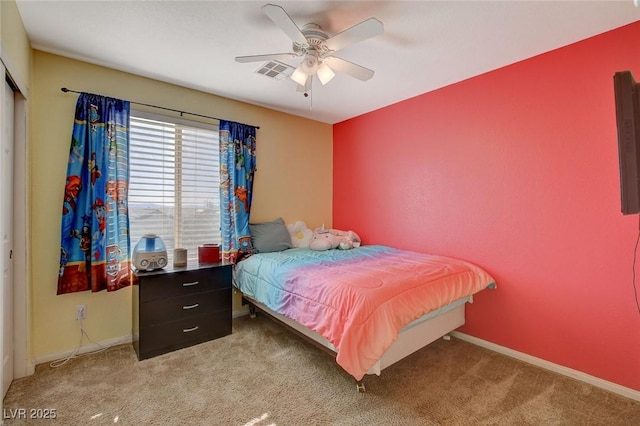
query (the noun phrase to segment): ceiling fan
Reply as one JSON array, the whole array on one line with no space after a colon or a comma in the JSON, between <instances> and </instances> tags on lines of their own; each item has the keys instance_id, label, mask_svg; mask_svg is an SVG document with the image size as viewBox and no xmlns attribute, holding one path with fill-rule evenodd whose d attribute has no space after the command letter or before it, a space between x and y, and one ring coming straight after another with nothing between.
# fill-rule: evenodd
<instances>
[{"instance_id":1,"label":"ceiling fan","mask_svg":"<svg viewBox=\"0 0 640 426\"><path fill-rule=\"evenodd\" d=\"M374 74L373 70L364 67L332 55L337 51L347 46L370 38L383 33L383 23L374 18L370 18L343 31L330 37L317 24L308 23L300 29L283 8L272 4L267 4L262 7L263 12L293 41L293 52L246 56L239 56L234 59L241 63L257 62L280 59L303 58L291 76L298 85L298 91L303 91L306 95L311 90L312 77L316 74L323 85L329 82L335 75L335 71L341 72L363 81L369 80Z\"/></svg>"}]
</instances>

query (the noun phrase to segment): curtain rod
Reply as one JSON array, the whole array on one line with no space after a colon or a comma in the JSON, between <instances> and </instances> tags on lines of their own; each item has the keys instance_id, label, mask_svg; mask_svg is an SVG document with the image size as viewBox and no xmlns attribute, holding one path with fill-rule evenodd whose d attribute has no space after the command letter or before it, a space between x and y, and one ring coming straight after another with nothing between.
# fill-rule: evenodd
<instances>
[{"instance_id":1,"label":"curtain rod","mask_svg":"<svg viewBox=\"0 0 640 426\"><path fill-rule=\"evenodd\" d=\"M150 104L128 101L132 104L140 105L155 108L161 109L174 112L180 113L181 117L184 114L206 118L218 120L224 120L217 117L210 116L194 113L169 108ZM69 92L76 93L80 94L81 92L64 87L60 90L65 93ZM249 125L255 128L260 130L260 126Z\"/></svg>"}]
</instances>

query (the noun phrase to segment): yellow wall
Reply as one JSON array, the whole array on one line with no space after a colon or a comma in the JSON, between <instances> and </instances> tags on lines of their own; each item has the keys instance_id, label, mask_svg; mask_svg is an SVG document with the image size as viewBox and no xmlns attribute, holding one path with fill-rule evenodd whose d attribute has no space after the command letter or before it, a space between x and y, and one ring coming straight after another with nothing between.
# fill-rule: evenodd
<instances>
[{"instance_id":1,"label":"yellow wall","mask_svg":"<svg viewBox=\"0 0 640 426\"><path fill-rule=\"evenodd\" d=\"M78 94L60 92L61 87L177 109L260 126L257 135L257 172L255 177L252 221L270 220L280 216L288 223L303 219L311 227L324 225L331 226L332 210L332 126L228 99L34 50L31 95L30 181L32 186L31 201L31 259L34 266L31 278L33 301L33 354L35 358L45 357L75 348L79 340L79 327L75 319L75 304L87 304L85 328L92 340L100 341L127 336L131 331L131 288L114 292L80 293L56 296L59 255L61 208L75 104Z\"/></svg>"},{"instance_id":2,"label":"yellow wall","mask_svg":"<svg viewBox=\"0 0 640 426\"><path fill-rule=\"evenodd\" d=\"M23 90L27 89L29 85L31 48L18 8L14 0L0 0L0 41L2 48L2 61L8 69L13 79L20 85ZM27 96L27 92L22 94Z\"/></svg>"}]
</instances>

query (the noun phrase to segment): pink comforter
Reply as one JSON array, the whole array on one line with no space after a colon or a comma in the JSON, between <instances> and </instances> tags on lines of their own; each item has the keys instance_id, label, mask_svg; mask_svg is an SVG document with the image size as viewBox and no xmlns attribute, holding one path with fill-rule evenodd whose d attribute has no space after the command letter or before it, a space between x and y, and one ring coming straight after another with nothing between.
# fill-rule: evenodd
<instances>
[{"instance_id":1,"label":"pink comforter","mask_svg":"<svg viewBox=\"0 0 640 426\"><path fill-rule=\"evenodd\" d=\"M257 279L252 289L239 286L240 290L278 312L317 332L329 340L337 349L337 363L359 381L394 342L401 328L423 315L446 305L458 299L478 292L494 282L493 278L480 267L458 259L390 248L382 246L364 246L353 250L320 252L301 249L287 250L277 254L287 259L274 260L280 268L261 267L255 270L247 266L247 271ZM236 266L240 266L257 256L252 256ZM298 257L304 257L308 261L301 261ZM272 269L277 278L271 277Z\"/></svg>"}]
</instances>

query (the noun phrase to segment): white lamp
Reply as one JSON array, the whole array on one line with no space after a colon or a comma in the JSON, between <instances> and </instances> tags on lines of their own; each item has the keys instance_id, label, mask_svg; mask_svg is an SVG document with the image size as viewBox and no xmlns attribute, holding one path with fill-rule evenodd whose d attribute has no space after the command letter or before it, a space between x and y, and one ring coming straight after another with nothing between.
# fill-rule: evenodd
<instances>
[{"instance_id":1,"label":"white lamp","mask_svg":"<svg viewBox=\"0 0 640 426\"><path fill-rule=\"evenodd\" d=\"M324 63L320 63L320 64L317 69L317 74L320 81L323 85L324 85L330 81L335 75L333 71L328 65Z\"/></svg>"},{"instance_id":2,"label":"white lamp","mask_svg":"<svg viewBox=\"0 0 640 426\"><path fill-rule=\"evenodd\" d=\"M305 85L308 75L302 71L301 66L298 66L290 78L300 85L303 86Z\"/></svg>"},{"instance_id":3,"label":"white lamp","mask_svg":"<svg viewBox=\"0 0 640 426\"><path fill-rule=\"evenodd\" d=\"M291 79L300 85L305 86L308 78L312 76L317 72L320 80L323 85L329 82L335 75L329 66L318 61L318 54L314 51L307 53L303 60L291 76Z\"/></svg>"}]
</instances>

